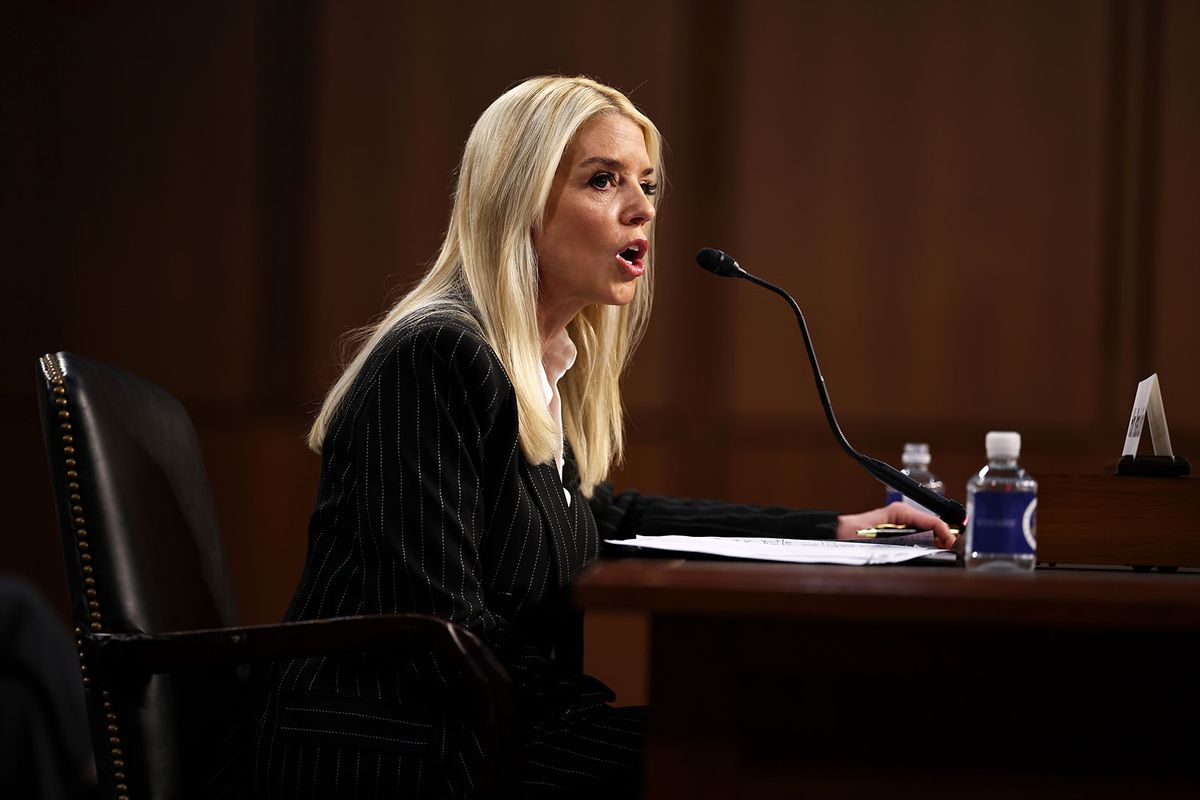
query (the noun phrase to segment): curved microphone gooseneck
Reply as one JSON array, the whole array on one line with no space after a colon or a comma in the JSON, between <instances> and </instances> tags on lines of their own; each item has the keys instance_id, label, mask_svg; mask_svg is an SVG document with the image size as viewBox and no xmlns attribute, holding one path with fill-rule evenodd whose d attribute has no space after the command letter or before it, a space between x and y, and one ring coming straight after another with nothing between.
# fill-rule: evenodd
<instances>
[{"instance_id":1,"label":"curved microphone gooseneck","mask_svg":"<svg viewBox=\"0 0 1200 800\"><path fill-rule=\"evenodd\" d=\"M933 492L884 462L865 455L854 449L844 435L835 417L802 311L794 299L784 290L745 271L731 256L717 249L706 247L697 252L696 260L700 267L719 276L742 278L782 297L790 304L800 328L820 399L828 422L840 446L878 480L916 501L953 527L962 528L967 513L961 504Z\"/></svg>"}]
</instances>

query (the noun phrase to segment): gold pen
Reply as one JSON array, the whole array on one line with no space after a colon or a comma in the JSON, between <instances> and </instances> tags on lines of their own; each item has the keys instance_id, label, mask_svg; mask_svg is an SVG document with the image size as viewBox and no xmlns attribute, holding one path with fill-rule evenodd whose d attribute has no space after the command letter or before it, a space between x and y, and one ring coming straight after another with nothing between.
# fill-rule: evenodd
<instances>
[{"instance_id":1,"label":"gold pen","mask_svg":"<svg viewBox=\"0 0 1200 800\"><path fill-rule=\"evenodd\" d=\"M858 537L870 539L898 537L927 531L908 526L891 523L881 523L876 526L860 529L856 532ZM959 534L959 529L951 528L951 533L956 536Z\"/></svg>"},{"instance_id":2,"label":"gold pen","mask_svg":"<svg viewBox=\"0 0 1200 800\"><path fill-rule=\"evenodd\" d=\"M907 535L917 533L918 529L908 526L891 523L880 523L878 525L858 530L857 535L862 538L886 538Z\"/></svg>"}]
</instances>

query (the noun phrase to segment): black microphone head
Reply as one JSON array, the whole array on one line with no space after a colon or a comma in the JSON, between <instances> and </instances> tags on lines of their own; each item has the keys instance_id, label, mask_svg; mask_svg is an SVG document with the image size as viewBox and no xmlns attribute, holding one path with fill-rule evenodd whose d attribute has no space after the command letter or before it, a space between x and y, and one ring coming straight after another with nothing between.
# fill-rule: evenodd
<instances>
[{"instance_id":1,"label":"black microphone head","mask_svg":"<svg viewBox=\"0 0 1200 800\"><path fill-rule=\"evenodd\" d=\"M719 276L727 277L740 275L743 271L734 258L720 250L706 246L697 253L696 259L699 266Z\"/></svg>"}]
</instances>

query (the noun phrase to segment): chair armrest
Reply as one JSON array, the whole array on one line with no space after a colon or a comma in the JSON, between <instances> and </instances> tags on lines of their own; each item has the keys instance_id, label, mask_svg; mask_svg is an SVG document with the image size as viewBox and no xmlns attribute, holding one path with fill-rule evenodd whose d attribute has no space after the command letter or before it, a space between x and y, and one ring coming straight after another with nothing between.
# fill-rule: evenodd
<instances>
[{"instance_id":1,"label":"chair armrest","mask_svg":"<svg viewBox=\"0 0 1200 800\"><path fill-rule=\"evenodd\" d=\"M415 614L364 615L264 625L166 633L90 633L83 636L109 674L140 674L144 676L214 666L226 666L341 652L397 650L417 644L468 666L472 680L491 686L508 686L507 672L491 652L473 633L454 623L429 615Z\"/></svg>"},{"instance_id":2,"label":"chair armrest","mask_svg":"<svg viewBox=\"0 0 1200 800\"><path fill-rule=\"evenodd\" d=\"M508 673L487 646L474 633L452 622L425 614L392 614L332 618L266 625L155 634L143 633L84 633L82 639L89 658L96 658L107 674L138 681L159 674L341 652L386 652L414 646L424 647L464 667L463 673L474 700L485 710L485 739L490 751L500 755L493 765L495 786L504 787L500 797L515 791L520 741Z\"/></svg>"}]
</instances>

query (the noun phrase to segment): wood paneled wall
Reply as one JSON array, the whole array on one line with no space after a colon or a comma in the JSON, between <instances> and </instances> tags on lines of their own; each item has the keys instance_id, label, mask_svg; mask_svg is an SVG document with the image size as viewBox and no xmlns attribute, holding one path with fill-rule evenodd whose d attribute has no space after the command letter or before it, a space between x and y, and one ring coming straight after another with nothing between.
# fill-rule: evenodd
<instances>
[{"instance_id":1,"label":"wood paneled wall","mask_svg":"<svg viewBox=\"0 0 1200 800\"><path fill-rule=\"evenodd\" d=\"M1158 371L1177 452L1200 460L1200 379L1194 309L1200 289L1200 5L1187 0L1018 2L698 2L650 0L619 11L589 3L360 4L269 1L192 4L50 2L5 9L0 27L3 62L0 209L5 298L0 400L6 442L1 568L28 575L65 609L65 589L33 393L34 357L63 348L119 365L166 386L192 411L208 461L246 621L278 619L300 569L318 462L303 446L304 429L332 376L338 337L379 313L434 255L447 219L453 168L470 125L490 100L519 79L544 72L585 73L626 89L666 134L668 184L660 218L655 319L627 383L630 456L616 483L651 491L856 510L879 502L883 490L840 453L824 422L791 315L779 300L745 283L723 282L694 268L693 253L706 244L733 252L745 267L790 289L805 311L841 426L858 449L896 463L905 440L929 441L936 469L956 497L982 458L986 430L1020 429L1031 471L1096 472L1117 455L1136 381Z\"/></svg>"}]
</instances>

